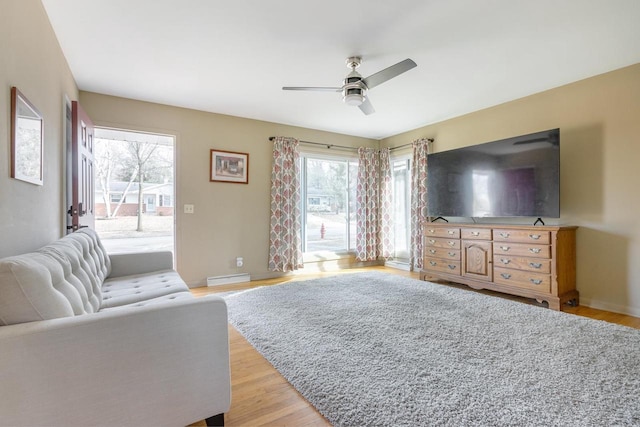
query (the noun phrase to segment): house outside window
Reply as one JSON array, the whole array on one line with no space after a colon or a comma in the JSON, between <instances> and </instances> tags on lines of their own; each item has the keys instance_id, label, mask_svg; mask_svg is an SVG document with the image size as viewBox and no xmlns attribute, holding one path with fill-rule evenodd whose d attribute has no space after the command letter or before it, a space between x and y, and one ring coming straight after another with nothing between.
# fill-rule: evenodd
<instances>
[{"instance_id":1,"label":"house outside window","mask_svg":"<svg viewBox=\"0 0 640 427\"><path fill-rule=\"evenodd\" d=\"M120 193L111 193L110 196L110 202L113 203L118 203L120 202L122 198L122 194Z\"/></svg>"}]
</instances>

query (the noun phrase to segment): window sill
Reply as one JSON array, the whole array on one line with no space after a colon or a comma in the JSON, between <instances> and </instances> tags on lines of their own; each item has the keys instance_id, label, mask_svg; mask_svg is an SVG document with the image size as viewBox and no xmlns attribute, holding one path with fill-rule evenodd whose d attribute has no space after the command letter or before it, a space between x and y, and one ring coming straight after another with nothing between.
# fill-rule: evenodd
<instances>
[{"instance_id":1,"label":"window sill","mask_svg":"<svg viewBox=\"0 0 640 427\"><path fill-rule=\"evenodd\" d=\"M303 256L303 263L313 263L327 261L341 260L346 259L350 259L355 257L355 253L353 252L316 251L318 252L304 253Z\"/></svg>"}]
</instances>

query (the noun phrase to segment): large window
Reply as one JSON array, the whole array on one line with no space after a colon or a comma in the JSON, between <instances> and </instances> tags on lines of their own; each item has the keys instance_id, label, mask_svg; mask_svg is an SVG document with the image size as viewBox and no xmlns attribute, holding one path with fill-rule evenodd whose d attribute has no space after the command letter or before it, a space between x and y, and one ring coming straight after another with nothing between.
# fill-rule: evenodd
<instances>
[{"instance_id":1,"label":"large window","mask_svg":"<svg viewBox=\"0 0 640 427\"><path fill-rule=\"evenodd\" d=\"M394 207L393 214L394 238L394 258L399 261L408 261L409 257L410 231L411 226L410 215L410 183L411 179L410 164L411 162L409 158L392 159L393 198L393 203Z\"/></svg>"},{"instance_id":2,"label":"large window","mask_svg":"<svg viewBox=\"0 0 640 427\"><path fill-rule=\"evenodd\" d=\"M348 158L326 157L302 154L301 159L302 180L301 178L302 195L301 202L303 245L303 252L316 252L321 251L344 252L354 249L356 228L355 207L356 200L355 195L357 175L357 161Z\"/></svg>"}]
</instances>

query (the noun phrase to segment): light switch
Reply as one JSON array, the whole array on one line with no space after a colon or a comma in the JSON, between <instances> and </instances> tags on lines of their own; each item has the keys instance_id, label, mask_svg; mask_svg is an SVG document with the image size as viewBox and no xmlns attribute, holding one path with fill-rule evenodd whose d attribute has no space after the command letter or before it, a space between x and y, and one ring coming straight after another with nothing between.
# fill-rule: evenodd
<instances>
[{"instance_id":1,"label":"light switch","mask_svg":"<svg viewBox=\"0 0 640 427\"><path fill-rule=\"evenodd\" d=\"M194 212L194 205L192 204L185 204L184 207L184 213L187 214L193 214Z\"/></svg>"}]
</instances>

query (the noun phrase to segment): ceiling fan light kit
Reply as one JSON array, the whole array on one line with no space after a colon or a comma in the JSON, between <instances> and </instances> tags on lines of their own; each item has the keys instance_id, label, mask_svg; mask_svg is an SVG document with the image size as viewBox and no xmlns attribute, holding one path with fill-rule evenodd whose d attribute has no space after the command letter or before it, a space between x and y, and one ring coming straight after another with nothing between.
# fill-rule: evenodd
<instances>
[{"instance_id":1,"label":"ceiling fan light kit","mask_svg":"<svg viewBox=\"0 0 640 427\"><path fill-rule=\"evenodd\" d=\"M362 94L354 93L350 93L343 96L343 101L348 105L354 106L358 106L362 104L364 102L365 98Z\"/></svg>"},{"instance_id":2,"label":"ceiling fan light kit","mask_svg":"<svg viewBox=\"0 0 640 427\"><path fill-rule=\"evenodd\" d=\"M336 92L342 92L344 103L351 106L358 106L363 113L367 115L374 113L375 111L366 93L368 90L397 76L417 66L415 62L410 59L406 59L396 64L382 70L364 79L356 70L361 64L361 57L348 57L346 62L351 71L345 78L341 87L282 87L283 90L329 91Z\"/></svg>"}]
</instances>

